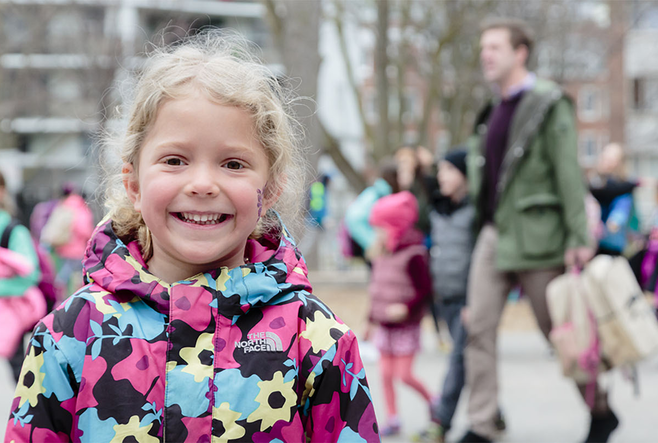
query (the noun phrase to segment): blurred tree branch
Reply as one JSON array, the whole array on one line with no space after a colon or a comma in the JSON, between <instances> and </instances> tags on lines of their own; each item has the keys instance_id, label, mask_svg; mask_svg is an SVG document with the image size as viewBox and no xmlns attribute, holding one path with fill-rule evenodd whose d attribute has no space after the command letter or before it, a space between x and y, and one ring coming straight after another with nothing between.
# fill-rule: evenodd
<instances>
[{"instance_id":1,"label":"blurred tree branch","mask_svg":"<svg viewBox=\"0 0 658 443\"><path fill-rule=\"evenodd\" d=\"M287 71L287 77L300 77L300 96L314 98L317 94L317 83L319 68L321 62L318 47L321 10L321 2L300 2L292 0L263 0L266 10L267 19L277 47ZM308 132L310 145L315 148L310 160L313 167L317 169L317 159L322 152L327 152L354 190L359 193L365 186L364 180L347 159L341 151L339 142L327 130L314 111L310 115L301 117ZM298 106L296 111L304 111L303 107Z\"/></svg>"}]
</instances>

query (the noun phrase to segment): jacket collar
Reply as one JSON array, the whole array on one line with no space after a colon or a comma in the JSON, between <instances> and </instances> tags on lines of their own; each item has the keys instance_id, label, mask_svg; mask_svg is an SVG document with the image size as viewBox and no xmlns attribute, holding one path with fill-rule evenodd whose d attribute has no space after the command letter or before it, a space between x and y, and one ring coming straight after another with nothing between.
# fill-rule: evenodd
<instances>
[{"instance_id":1,"label":"jacket collar","mask_svg":"<svg viewBox=\"0 0 658 443\"><path fill-rule=\"evenodd\" d=\"M424 240L424 236L421 231L415 228L411 228L404 232L396 244L394 251L398 251L407 247L415 245L422 245Z\"/></svg>"},{"instance_id":2,"label":"jacket collar","mask_svg":"<svg viewBox=\"0 0 658 443\"><path fill-rule=\"evenodd\" d=\"M94 283L106 291L112 293L121 301L128 302L138 297L164 314L169 314L169 292L176 286L187 285L211 292L213 296L211 307L217 308L221 314L235 320L253 307L281 303L293 297L294 292L303 290L311 292L311 286L307 278L308 272L304 259L283 224L279 235L267 234L258 240L248 240L247 251L249 263L233 269L224 267L208 271L170 285L149 272L145 265L136 242L132 242L127 245L114 233L111 220L105 219L97 227L88 244L83 263L86 281Z\"/></svg>"},{"instance_id":3,"label":"jacket collar","mask_svg":"<svg viewBox=\"0 0 658 443\"><path fill-rule=\"evenodd\" d=\"M518 84L513 86L507 91L507 95L504 97L502 97L501 90L499 86L494 84L492 87L493 92L500 98L510 99L524 92L533 88L535 84L537 79L536 74L532 72L528 72L522 81Z\"/></svg>"},{"instance_id":4,"label":"jacket collar","mask_svg":"<svg viewBox=\"0 0 658 443\"><path fill-rule=\"evenodd\" d=\"M519 162L525 157L528 146L533 137L539 130L553 105L563 97L567 97L555 83L549 81L536 79L531 89L525 91L515 111L510 125L508 141L500 171L497 192L498 199L513 176ZM491 112L493 103L489 104L478 119L479 124L476 129L480 135L480 151L484 157L486 146L486 124Z\"/></svg>"}]
</instances>

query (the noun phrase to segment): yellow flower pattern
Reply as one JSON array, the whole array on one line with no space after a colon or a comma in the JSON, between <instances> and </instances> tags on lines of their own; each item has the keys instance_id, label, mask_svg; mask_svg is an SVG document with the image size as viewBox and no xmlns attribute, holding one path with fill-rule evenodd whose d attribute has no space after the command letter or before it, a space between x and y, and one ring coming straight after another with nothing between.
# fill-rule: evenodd
<instances>
[{"instance_id":1,"label":"yellow flower pattern","mask_svg":"<svg viewBox=\"0 0 658 443\"><path fill-rule=\"evenodd\" d=\"M261 419L261 432L271 427L279 420L289 421L292 413L292 409L296 404L297 396L294 390L294 379L288 382L284 382L283 372L280 371L275 373L272 380L258 382L259 392L255 399L259 404L258 408L248 416L247 422L251 423ZM278 407L273 407L270 403L270 396L280 394L284 401L282 406Z\"/></svg>"},{"instance_id":2,"label":"yellow flower pattern","mask_svg":"<svg viewBox=\"0 0 658 443\"><path fill-rule=\"evenodd\" d=\"M149 426L140 427L140 420L138 416L132 416L129 421L129 423L124 425L120 424L115 425L113 428L116 434L110 443L122 443L126 437L133 437L139 443L159 443L159 438L147 434L153 426L152 422Z\"/></svg>"},{"instance_id":3,"label":"yellow flower pattern","mask_svg":"<svg viewBox=\"0 0 658 443\"><path fill-rule=\"evenodd\" d=\"M189 364L181 371L193 375L195 382L199 383L208 377L212 378L213 374L213 366L203 364L199 357L200 353L205 350L213 350L213 334L209 333L203 333L198 337L195 347L188 347L180 349L180 356Z\"/></svg>"},{"instance_id":4,"label":"yellow flower pattern","mask_svg":"<svg viewBox=\"0 0 658 443\"><path fill-rule=\"evenodd\" d=\"M241 413L232 411L228 402L224 402L218 407L213 407L213 419L221 421L225 431L220 437L213 436L212 441L214 443L226 443L231 440L240 440L245 434L245 429L235 422L241 417Z\"/></svg>"},{"instance_id":5,"label":"yellow flower pattern","mask_svg":"<svg viewBox=\"0 0 658 443\"><path fill-rule=\"evenodd\" d=\"M19 402L19 407L22 407L25 402L29 400L30 406L35 406L38 401L38 395L47 392L43 385L45 375L41 370L44 362L43 358L43 354L36 356L34 347L30 347L30 351L27 356L25 362L26 362L21 371L20 380L24 380L25 375L31 372L34 376L34 380L28 388L25 383L18 383L15 393L15 397L20 399Z\"/></svg>"},{"instance_id":6,"label":"yellow flower pattern","mask_svg":"<svg viewBox=\"0 0 658 443\"><path fill-rule=\"evenodd\" d=\"M308 322L307 325L306 330L299 335L312 343L312 351L317 354L321 351L326 351L335 344L335 340L330 333L331 329L338 329L340 332L345 333L350 329L347 325L337 323L335 319L326 317L322 312L318 310L314 314L313 320Z\"/></svg>"}]
</instances>

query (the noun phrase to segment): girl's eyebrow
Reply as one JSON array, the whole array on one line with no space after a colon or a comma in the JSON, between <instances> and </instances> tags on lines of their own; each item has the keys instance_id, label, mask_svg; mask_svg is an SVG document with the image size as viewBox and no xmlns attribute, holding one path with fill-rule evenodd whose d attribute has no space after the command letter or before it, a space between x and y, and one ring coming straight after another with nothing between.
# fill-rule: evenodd
<instances>
[{"instance_id":1,"label":"girl's eyebrow","mask_svg":"<svg viewBox=\"0 0 658 443\"><path fill-rule=\"evenodd\" d=\"M184 142L169 141L165 141L165 142L160 143L155 146L155 149L158 150L169 148L172 148L185 149L186 147Z\"/></svg>"},{"instance_id":2,"label":"girl's eyebrow","mask_svg":"<svg viewBox=\"0 0 658 443\"><path fill-rule=\"evenodd\" d=\"M246 145L237 144L233 145L218 143L217 146L217 150L225 151L229 153L238 152L252 153L256 148ZM193 149L190 143L183 141L165 141L155 146L156 149L174 148L183 149Z\"/></svg>"},{"instance_id":3,"label":"girl's eyebrow","mask_svg":"<svg viewBox=\"0 0 658 443\"><path fill-rule=\"evenodd\" d=\"M241 145L222 145L222 150L224 151L229 155L254 155L257 151L257 149L261 149L257 146Z\"/></svg>"}]
</instances>

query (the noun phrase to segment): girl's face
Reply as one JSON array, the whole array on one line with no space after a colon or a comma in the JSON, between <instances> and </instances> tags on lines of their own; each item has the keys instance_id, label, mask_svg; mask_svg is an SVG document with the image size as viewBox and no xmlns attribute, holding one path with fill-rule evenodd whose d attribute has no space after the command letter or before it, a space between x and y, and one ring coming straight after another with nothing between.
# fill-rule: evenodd
<instances>
[{"instance_id":1,"label":"girl's face","mask_svg":"<svg viewBox=\"0 0 658 443\"><path fill-rule=\"evenodd\" d=\"M159 108L156 119L142 146L137 169L128 164L124 165L124 184L136 210L140 212L152 235L153 245L153 257L148 263L150 272L170 283L222 266L232 268L243 264L246 241L254 229L260 216L274 202L263 202L263 195L268 177L269 162L263 147L255 137L255 129L250 115L240 108L215 104L194 91L186 98L166 101Z\"/></svg>"},{"instance_id":2,"label":"girl's face","mask_svg":"<svg viewBox=\"0 0 658 443\"><path fill-rule=\"evenodd\" d=\"M376 235L371 245L366 252L366 257L370 260L376 259L386 253L386 243L387 235L386 231L382 228L377 226L373 226Z\"/></svg>"}]
</instances>

